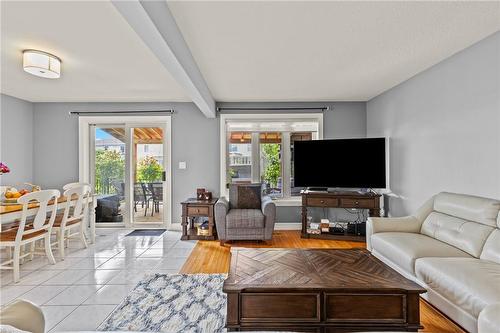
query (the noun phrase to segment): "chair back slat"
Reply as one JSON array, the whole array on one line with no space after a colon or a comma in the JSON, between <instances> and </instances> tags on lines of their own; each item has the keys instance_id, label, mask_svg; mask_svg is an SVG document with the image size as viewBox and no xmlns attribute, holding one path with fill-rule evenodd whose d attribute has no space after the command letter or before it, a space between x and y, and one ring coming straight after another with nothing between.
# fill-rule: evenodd
<instances>
[{"instance_id":1,"label":"chair back slat","mask_svg":"<svg viewBox=\"0 0 500 333\"><path fill-rule=\"evenodd\" d=\"M65 209L63 218L63 222L70 221L78 219L82 219L85 215L91 193L90 185L83 183L78 184L70 186L64 193L64 195L67 199L67 204ZM70 217L69 214L72 207L72 212Z\"/></svg>"},{"instance_id":2,"label":"chair back slat","mask_svg":"<svg viewBox=\"0 0 500 333\"><path fill-rule=\"evenodd\" d=\"M67 190L73 187L85 185L91 188L91 185L89 183L81 182L72 182L74 183L69 183L63 186L63 190Z\"/></svg>"}]
</instances>

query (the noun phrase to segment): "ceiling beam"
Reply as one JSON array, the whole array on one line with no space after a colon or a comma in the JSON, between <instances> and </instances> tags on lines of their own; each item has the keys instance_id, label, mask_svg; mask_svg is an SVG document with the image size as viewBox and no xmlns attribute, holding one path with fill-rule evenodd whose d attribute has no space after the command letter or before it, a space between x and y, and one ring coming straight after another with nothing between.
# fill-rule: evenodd
<instances>
[{"instance_id":1,"label":"ceiling beam","mask_svg":"<svg viewBox=\"0 0 500 333\"><path fill-rule=\"evenodd\" d=\"M187 94L207 118L216 118L216 110L215 101L178 27L172 14L169 9L166 1L144 1L136 0L130 1L112 0L112 2L120 13L143 41L151 50L164 66L171 74L180 86L184 88Z\"/></svg>"}]
</instances>

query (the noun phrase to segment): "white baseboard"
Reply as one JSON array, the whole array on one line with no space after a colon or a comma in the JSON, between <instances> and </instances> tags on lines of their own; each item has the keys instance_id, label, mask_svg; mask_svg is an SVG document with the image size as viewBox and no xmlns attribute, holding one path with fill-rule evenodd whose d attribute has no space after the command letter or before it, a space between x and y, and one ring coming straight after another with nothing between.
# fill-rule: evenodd
<instances>
[{"instance_id":1,"label":"white baseboard","mask_svg":"<svg viewBox=\"0 0 500 333\"><path fill-rule=\"evenodd\" d=\"M301 230L302 228L302 224L300 223L275 223L274 228L274 230Z\"/></svg>"}]
</instances>

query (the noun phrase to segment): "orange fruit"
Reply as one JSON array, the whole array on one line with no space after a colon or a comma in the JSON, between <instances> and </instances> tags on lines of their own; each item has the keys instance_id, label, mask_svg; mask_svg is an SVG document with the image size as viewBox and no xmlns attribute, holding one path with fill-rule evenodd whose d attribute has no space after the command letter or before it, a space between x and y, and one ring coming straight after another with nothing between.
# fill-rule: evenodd
<instances>
[{"instance_id":1,"label":"orange fruit","mask_svg":"<svg viewBox=\"0 0 500 333\"><path fill-rule=\"evenodd\" d=\"M13 193L9 191L8 191L6 192L5 193L5 197L8 199L13 198Z\"/></svg>"},{"instance_id":2,"label":"orange fruit","mask_svg":"<svg viewBox=\"0 0 500 333\"><path fill-rule=\"evenodd\" d=\"M13 194L13 198L20 198L21 197L21 193L17 192L16 192L14 193Z\"/></svg>"}]
</instances>

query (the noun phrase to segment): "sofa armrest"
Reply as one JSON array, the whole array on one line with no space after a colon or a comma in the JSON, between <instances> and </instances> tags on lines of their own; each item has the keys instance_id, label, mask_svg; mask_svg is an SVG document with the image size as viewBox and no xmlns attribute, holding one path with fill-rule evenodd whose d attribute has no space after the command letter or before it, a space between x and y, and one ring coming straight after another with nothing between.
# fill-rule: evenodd
<instances>
[{"instance_id":1,"label":"sofa armrest","mask_svg":"<svg viewBox=\"0 0 500 333\"><path fill-rule=\"evenodd\" d=\"M0 323L3 325L9 325L22 331L37 333L44 333L45 329L45 319L41 308L30 302L23 300L19 300L3 308L0 313Z\"/></svg>"},{"instance_id":2,"label":"sofa armrest","mask_svg":"<svg viewBox=\"0 0 500 333\"><path fill-rule=\"evenodd\" d=\"M221 241L226 239L226 216L229 210L229 203L225 197L221 197L217 202L215 205L215 221L217 232L218 237Z\"/></svg>"},{"instance_id":3,"label":"sofa armrest","mask_svg":"<svg viewBox=\"0 0 500 333\"><path fill-rule=\"evenodd\" d=\"M265 218L265 230L264 232L265 236L265 240L269 240L272 239L272 234L274 230L274 226L276 218L276 206L275 204L269 196L265 196L263 197L262 198L261 205L262 213L264 214Z\"/></svg>"},{"instance_id":4,"label":"sofa armrest","mask_svg":"<svg viewBox=\"0 0 500 333\"><path fill-rule=\"evenodd\" d=\"M422 221L413 216L407 216L405 217L389 218L385 218L369 217L367 221L366 228L366 237L367 249L371 251L372 250L371 241L371 236L376 233L387 232L397 232L416 233L420 233Z\"/></svg>"},{"instance_id":5,"label":"sofa armrest","mask_svg":"<svg viewBox=\"0 0 500 333\"><path fill-rule=\"evenodd\" d=\"M478 333L496 333L500 327L500 303L494 303L486 306L480 313L478 319Z\"/></svg>"}]
</instances>

